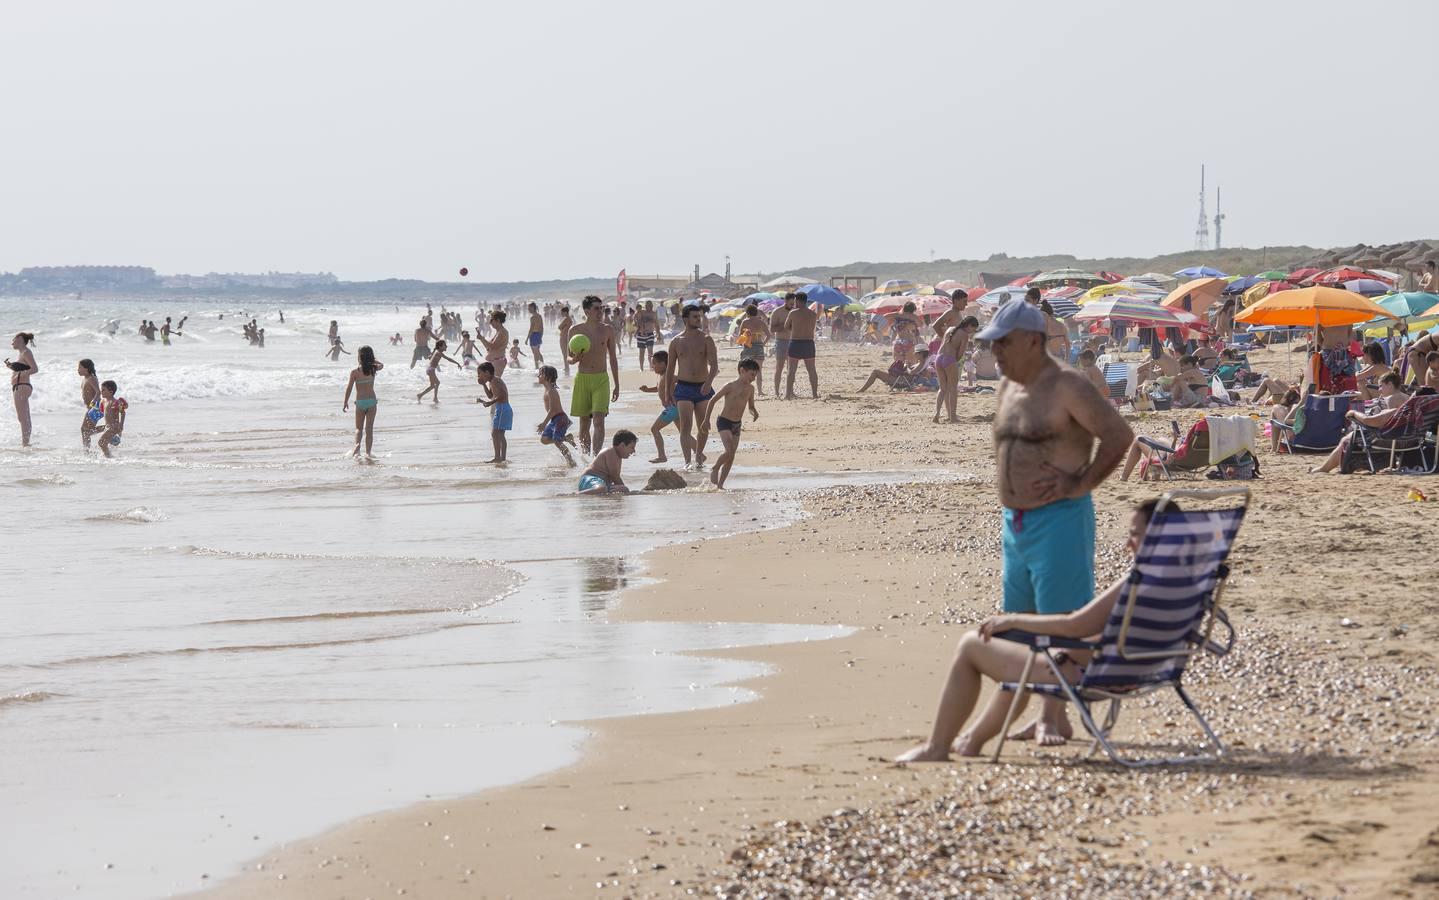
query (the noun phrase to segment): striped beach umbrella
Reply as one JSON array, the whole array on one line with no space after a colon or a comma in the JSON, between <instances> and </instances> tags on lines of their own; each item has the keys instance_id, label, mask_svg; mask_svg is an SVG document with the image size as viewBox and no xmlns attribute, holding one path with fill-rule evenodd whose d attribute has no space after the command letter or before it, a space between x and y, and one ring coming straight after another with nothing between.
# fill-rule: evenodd
<instances>
[{"instance_id":1,"label":"striped beach umbrella","mask_svg":"<svg viewBox=\"0 0 1439 900\"><path fill-rule=\"evenodd\" d=\"M892 279L884 282L877 287L877 292L884 294L898 294L914 290L919 286L911 280L905 279Z\"/></svg>"},{"instance_id":2,"label":"striped beach umbrella","mask_svg":"<svg viewBox=\"0 0 1439 900\"><path fill-rule=\"evenodd\" d=\"M1129 322L1150 327L1182 327L1187 323L1176 313L1180 311L1167 308L1147 299L1131 295L1115 295L1083 305L1073 317L1077 320L1116 320Z\"/></svg>"}]
</instances>

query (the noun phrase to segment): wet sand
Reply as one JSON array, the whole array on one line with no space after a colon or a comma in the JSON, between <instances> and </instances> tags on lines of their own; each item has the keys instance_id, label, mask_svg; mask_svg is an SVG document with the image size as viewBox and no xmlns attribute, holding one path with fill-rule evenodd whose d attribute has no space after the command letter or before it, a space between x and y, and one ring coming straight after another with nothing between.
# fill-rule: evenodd
<instances>
[{"instance_id":1,"label":"wet sand","mask_svg":"<svg viewBox=\"0 0 1439 900\"><path fill-rule=\"evenodd\" d=\"M762 699L712 710L588 723L594 734L578 764L523 785L372 817L267 853L217 891L225 897L720 896L930 896L960 893L1073 896L1429 896L1439 882L1439 693L1434 646L1439 630L1431 557L1435 505L1406 501L1409 487L1439 488L1436 478L1305 475L1314 458L1268 455L1234 554L1226 604L1241 633L1232 656L1197 663L1185 681L1234 756L1218 764L1137 772L1081 761L1088 742L1050 749L1010 742L1001 761L898 766L888 760L923 738L957 637L993 610L1000 590L997 512L988 430L994 400L961 396L958 426L932 426L933 395L854 393L882 353L871 349L825 353L821 402L760 403L760 422L748 427L730 486L745 487L745 465L797 465L824 470L902 467L953 473L948 483L821 488L803 494L808 519L786 529L664 548L645 559L654 582L627 591L609 617L616 620L783 622L852 625L859 630L846 639L724 652L726 657L771 663L776 673L747 683ZM1116 736L1152 753L1192 742L1197 732L1172 696L1127 705ZM1160 488L1110 479L1097 494L1100 584L1123 570L1122 529L1129 506ZM1163 435L1172 417L1187 426L1198 412L1132 416L1138 432ZM1286 353L1267 361L1276 372L1297 368Z\"/></svg>"}]
</instances>

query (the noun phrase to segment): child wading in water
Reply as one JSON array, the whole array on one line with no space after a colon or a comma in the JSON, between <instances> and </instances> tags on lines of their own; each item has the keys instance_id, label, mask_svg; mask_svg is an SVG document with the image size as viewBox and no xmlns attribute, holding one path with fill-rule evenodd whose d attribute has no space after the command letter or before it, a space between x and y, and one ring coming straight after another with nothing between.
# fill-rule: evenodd
<instances>
[{"instance_id":1,"label":"child wading in water","mask_svg":"<svg viewBox=\"0 0 1439 900\"><path fill-rule=\"evenodd\" d=\"M598 453L590 466L585 471L579 479L578 492L582 495L599 495L613 493L630 493L629 489L624 483L621 476L622 461L634 453L637 445L637 438L634 433L627 430L621 430L613 436L612 446Z\"/></svg>"},{"instance_id":2,"label":"child wading in water","mask_svg":"<svg viewBox=\"0 0 1439 900\"><path fill-rule=\"evenodd\" d=\"M490 399L478 398L476 400L491 409L492 438L495 456L488 463L506 463L507 447L507 432L513 428L513 410L509 402L507 385L500 376L495 374L495 367L489 362L483 362L477 368L477 382L485 391Z\"/></svg>"},{"instance_id":3,"label":"child wading in water","mask_svg":"<svg viewBox=\"0 0 1439 900\"><path fill-rule=\"evenodd\" d=\"M650 463L659 463L667 461L663 436L663 429L678 420L679 413L673 397L674 381L667 376L668 351L652 351L650 362L652 371L659 376L659 382L656 387L640 386L641 392L658 393L662 410L650 429L657 448L657 455Z\"/></svg>"},{"instance_id":4,"label":"child wading in water","mask_svg":"<svg viewBox=\"0 0 1439 900\"><path fill-rule=\"evenodd\" d=\"M509 363L511 367L518 368L520 365L519 358L523 352L520 347L518 339L513 339L509 351Z\"/></svg>"},{"instance_id":5,"label":"child wading in water","mask_svg":"<svg viewBox=\"0 0 1439 900\"><path fill-rule=\"evenodd\" d=\"M107 380L101 384L105 422L105 429L99 437L100 448L105 457L111 457L111 445L119 446L127 414L127 404L125 400L116 396L118 388L114 380Z\"/></svg>"},{"instance_id":6,"label":"child wading in water","mask_svg":"<svg viewBox=\"0 0 1439 900\"><path fill-rule=\"evenodd\" d=\"M753 421L759 417L754 404L755 389L754 384L761 369L757 360L748 359L738 362L738 378L719 389L707 404L705 426L709 431L709 419L716 409L720 409L715 426L725 448L712 467L710 479L716 488L722 489L735 459L744 412L747 406Z\"/></svg>"},{"instance_id":7,"label":"child wading in water","mask_svg":"<svg viewBox=\"0 0 1439 900\"><path fill-rule=\"evenodd\" d=\"M430 383L428 387L417 394L417 404L425 394L434 391L433 402L438 402L438 390L439 386L438 367L442 360L448 361L461 368L460 363L446 355L447 343L443 340L437 340L426 371Z\"/></svg>"},{"instance_id":8,"label":"child wading in water","mask_svg":"<svg viewBox=\"0 0 1439 900\"><path fill-rule=\"evenodd\" d=\"M567 434L571 421L564 411L562 400L556 386L558 374L554 366L544 365L539 372L540 383L543 387L546 418L536 427L541 436L539 441L545 445L556 445L568 465L572 467L576 464L567 444L574 445L575 437Z\"/></svg>"},{"instance_id":9,"label":"child wading in water","mask_svg":"<svg viewBox=\"0 0 1439 900\"><path fill-rule=\"evenodd\" d=\"M351 391L355 391L355 445L351 455L358 456L363 438L366 457L372 458L373 427L377 411L377 397L374 390L374 375L385 367L375 359L372 348L368 345L360 347L358 353L359 367L352 370L345 390L342 411L348 411Z\"/></svg>"},{"instance_id":10,"label":"child wading in water","mask_svg":"<svg viewBox=\"0 0 1439 900\"><path fill-rule=\"evenodd\" d=\"M100 423L104 417L100 402L101 392L93 361L87 358L78 361L77 372L82 379L82 401L86 409L81 424L81 436L83 448L87 451L91 449L92 435L101 428Z\"/></svg>"}]
</instances>

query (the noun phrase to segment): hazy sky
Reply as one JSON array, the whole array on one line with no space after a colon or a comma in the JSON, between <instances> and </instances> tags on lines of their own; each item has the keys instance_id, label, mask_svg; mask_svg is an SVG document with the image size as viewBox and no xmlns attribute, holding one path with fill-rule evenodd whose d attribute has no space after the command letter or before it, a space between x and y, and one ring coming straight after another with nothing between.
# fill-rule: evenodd
<instances>
[{"instance_id":1,"label":"hazy sky","mask_svg":"<svg viewBox=\"0 0 1439 900\"><path fill-rule=\"evenodd\" d=\"M41 264L148 264L164 272L330 270L347 279L407 277L500 280L722 268L727 253L739 272L842 262L1054 252L1094 255L1158 253L1192 248L1201 161L1224 192L1226 245L1345 244L1439 236L1439 2L993 2L664 2L99 2L8 3L0 36L0 271Z\"/></svg>"}]
</instances>

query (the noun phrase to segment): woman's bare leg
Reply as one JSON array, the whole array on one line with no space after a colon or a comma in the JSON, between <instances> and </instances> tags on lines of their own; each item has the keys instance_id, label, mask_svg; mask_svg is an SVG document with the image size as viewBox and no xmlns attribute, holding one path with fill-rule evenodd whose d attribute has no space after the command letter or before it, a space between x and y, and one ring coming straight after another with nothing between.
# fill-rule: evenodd
<instances>
[{"instance_id":1,"label":"woman's bare leg","mask_svg":"<svg viewBox=\"0 0 1439 900\"><path fill-rule=\"evenodd\" d=\"M25 384L18 390L12 391L13 400L20 429L22 446L29 447L32 431L32 426L29 401L33 388Z\"/></svg>"}]
</instances>

